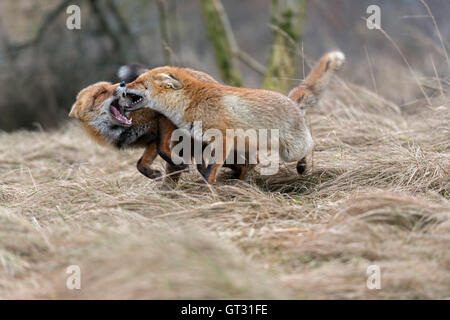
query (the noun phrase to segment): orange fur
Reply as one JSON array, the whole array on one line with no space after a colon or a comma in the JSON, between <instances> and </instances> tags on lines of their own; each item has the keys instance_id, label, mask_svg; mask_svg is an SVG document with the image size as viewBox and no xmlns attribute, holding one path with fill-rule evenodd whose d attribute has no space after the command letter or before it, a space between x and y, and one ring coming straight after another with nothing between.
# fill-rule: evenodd
<instances>
[{"instance_id":1,"label":"orange fur","mask_svg":"<svg viewBox=\"0 0 450 320\"><path fill-rule=\"evenodd\" d=\"M345 57L340 51L334 51L324 55L313 68L304 81L298 86L290 91L289 97L303 107L306 107L314 105L327 87L334 73L340 69L345 61Z\"/></svg>"},{"instance_id":2,"label":"orange fur","mask_svg":"<svg viewBox=\"0 0 450 320\"><path fill-rule=\"evenodd\" d=\"M131 109L150 108L163 114L179 127L192 129L194 122L201 121L203 132L209 129L215 129L221 131L224 138L223 155L222 159L226 159L230 150L227 140L236 138L227 136L227 129L279 129L280 135L280 155L284 161L296 161L304 167L304 157L312 149L312 139L304 119L303 105L305 96L314 96L316 101L328 84L331 77L345 59L341 52L331 52L323 57L305 80L298 88L294 89L288 97L272 91L234 87L222 85L215 82L202 82L184 69L175 67L162 67L150 70L141 75L121 92L122 96L136 94L144 98L136 105L128 105ZM213 183L217 173L223 163L216 163L209 171L209 176L204 177L209 183Z\"/></svg>"},{"instance_id":3,"label":"orange fur","mask_svg":"<svg viewBox=\"0 0 450 320\"><path fill-rule=\"evenodd\" d=\"M117 85L106 82L99 82L81 90L69 114L69 117L77 118L85 132L96 142L102 145L112 145L118 147L122 147L116 145L114 140L108 139L107 135L101 133L99 127L95 125L96 120L106 116L102 112L102 104L113 96ZM130 147L145 148L144 152L137 164L138 171L150 178L154 178L160 176L160 172L150 168L151 164L157 155L157 143L159 143L164 151L169 150L170 140L158 140L159 135L158 132L161 115L149 109L144 109L131 112L130 116L132 120L132 127L136 127L145 125L147 129L142 135L148 137L145 139L137 139L125 147ZM161 121L166 124L165 130L167 131L175 129L174 125L170 128L171 122L165 118ZM166 170L172 172L177 171L168 163ZM179 177L172 174L171 179L175 180ZM124 132L127 132L127 128L123 128ZM170 157L170 152L166 157ZM175 167L179 170L181 168Z\"/></svg>"},{"instance_id":4,"label":"orange fur","mask_svg":"<svg viewBox=\"0 0 450 320\"><path fill-rule=\"evenodd\" d=\"M97 143L104 145L112 145L118 147L130 147L145 148L143 155L137 164L138 170L147 177L152 178L159 176L159 172L150 168L151 164L159 153L166 161L170 161L171 155L171 134L176 128L169 120L153 110L147 109L133 111L129 114L132 121L132 128L122 128L124 134L128 133L137 127L141 126L145 126L146 130L141 136L145 139L139 138L124 146L116 144L117 140L111 140L107 134L101 132L98 125L99 120L108 116L104 114L103 104L114 97L114 93L119 85L106 82L98 82L80 91L74 104L69 114L69 117L77 118L85 132ZM175 166L168 163L166 167L167 176L163 184L172 184L179 179L180 172L185 166ZM216 82L212 77L202 72L195 70L186 68L185 71L198 79L202 81ZM241 172L246 171L240 169L240 165L233 168L239 172L239 177L246 177Z\"/></svg>"}]
</instances>

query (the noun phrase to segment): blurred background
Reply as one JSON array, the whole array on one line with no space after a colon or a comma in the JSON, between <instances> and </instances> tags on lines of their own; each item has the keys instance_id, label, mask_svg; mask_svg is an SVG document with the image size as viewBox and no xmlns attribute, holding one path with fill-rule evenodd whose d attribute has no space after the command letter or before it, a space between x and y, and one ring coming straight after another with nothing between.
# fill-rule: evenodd
<instances>
[{"instance_id":1,"label":"blurred background","mask_svg":"<svg viewBox=\"0 0 450 320\"><path fill-rule=\"evenodd\" d=\"M450 1L436 0L264 0L72 0L5 0L0 3L0 131L10 131L21 129L50 129L63 125L78 91L89 84L102 80L117 81L116 72L120 65L137 62L153 67L168 64L189 67L205 71L224 83L256 88L262 87L285 92L298 83L308 71L311 64L327 51L338 48L346 53L348 64L340 76L348 81L365 87L380 96L401 106L411 105L425 94L430 97L441 94L444 86L449 84L450 65L447 54L450 35ZM81 9L81 30L69 30L66 25L68 5L77 4ZM370 16L366 11L368 6L376 4L381 8L381 30L369 30L364 19Z\"/></svg>"}]
</instances>

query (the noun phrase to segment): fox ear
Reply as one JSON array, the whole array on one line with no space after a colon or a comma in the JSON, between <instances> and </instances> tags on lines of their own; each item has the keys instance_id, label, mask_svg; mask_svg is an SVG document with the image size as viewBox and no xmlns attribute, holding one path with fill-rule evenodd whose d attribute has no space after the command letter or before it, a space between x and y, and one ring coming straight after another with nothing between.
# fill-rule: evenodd
<instances>
[{"instance_id":1,"label":"fox ear","mask_svg":"<svg viewBox=\"0 0 450 320\"><path fill-rule=\"evenodd\" d=\"M77 108L78 104L78 102L76 102L72 107L70 112L68 116L71 118L81 119L79 117L79 116Z\"/></svg>"},{"instance_id":2,"label":"fox ear","mask_svg":"<svg viewBox=\"0 0 450 320\"><path fill-rule=\"evenodd\" d=\"M155 75L154 79L157 84L161 87L163 87L167 89L171 88L175 90L178 90L184 87L184 86L180 81L170 74L164 73L158 73L160 74Z\"/></svg>"}]
</instances>

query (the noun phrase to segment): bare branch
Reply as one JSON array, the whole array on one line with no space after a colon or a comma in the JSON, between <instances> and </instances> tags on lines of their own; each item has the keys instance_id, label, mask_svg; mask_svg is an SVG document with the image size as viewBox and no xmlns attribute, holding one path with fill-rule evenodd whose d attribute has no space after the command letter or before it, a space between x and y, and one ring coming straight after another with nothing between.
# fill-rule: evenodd
<instances>
[{"instance_id":1,"label":"bare branch","mask_svg":"<svg viewBox=\"0 0 450 320\"><path fill-rule=\"evenodd\" d=\"M121 63L127 62L128 51L125 47L117 33L113 30L108 22L103 10L100 8L97 0L89 0L89 3L92 9L93 14L96 16L100 26L102 32L110 38L112 42L114 47L118 49L119 58Z\"/></svg>"},{"instance_id":2,"label":"bare branch","mask_svg":"<svg viewBox=\"0 0 450 320\"><path fill-rule=\"evenodd\" d=\"M263 75L266 73L266 67L260 63L255 59L251 56L245 52L239 49L236 53L236 56L244 63L249 67L255 71Z\"/></svg>"},{"instance_id":3,"label":"bare branch","mask_svg":"<svg viewBox=\"0 0 450 320\"><path fill-rule=\"evenodd\" d=\"M42 39L44 35L48 28L59 15L62 12L66 9L68 5L72 4L75 2L79 2L83 0L62 0L59 4L44 17L42 23L39 27L37 32L35 36L31 39L22 43L16 44L10 44L8 48L9 52L14 54L21 50L37 45Z\"/></svg>"},{"instance_id":4,"label":"bare branch","mask_svg":"<svg viewBox=\"0 0 450 320\"><path fill-rule=\"evenodd\" d=\"M233 54L237 54L238 50L238 46L229 20L221 1L213 1L213 4L215 8L225 31L225 35L230 46L231 50Z\"/></svg>"}]
</instances>

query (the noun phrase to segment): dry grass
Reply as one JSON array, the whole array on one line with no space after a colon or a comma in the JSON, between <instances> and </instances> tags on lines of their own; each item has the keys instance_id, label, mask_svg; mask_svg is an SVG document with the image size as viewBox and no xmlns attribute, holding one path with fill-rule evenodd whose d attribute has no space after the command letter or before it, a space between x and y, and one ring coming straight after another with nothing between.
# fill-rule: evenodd
<instances>
[{"instance_id":1,"label":"dry grass","mask_svg":"<svg viewBox=\"0 0 450 320\"><path fill-rule=\"evenodd\" d=\"M425 101L401 108L360 87L338 81L319 107L308 113L316 145L308 173L299 178L292 165L284 166L276 177L261 177L254 173L247 183L227 180L225 173L218 184L209 189L201 185L195 172L185 175L175 191L160 191L160 183L146 179L134 169L140 151L119 152L93 145L75 124L54 132L0 134L0 298L348 298L450 298L450 127L450 98L432 99L433 107L424 107ZM76 292L65 289L66 267L72 264L80 265L82 272L82 289ZM382 289L371 291L366 288L366 267L373 264L380 265Z\"/></svg>"}]
</instances>

